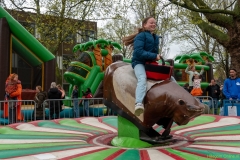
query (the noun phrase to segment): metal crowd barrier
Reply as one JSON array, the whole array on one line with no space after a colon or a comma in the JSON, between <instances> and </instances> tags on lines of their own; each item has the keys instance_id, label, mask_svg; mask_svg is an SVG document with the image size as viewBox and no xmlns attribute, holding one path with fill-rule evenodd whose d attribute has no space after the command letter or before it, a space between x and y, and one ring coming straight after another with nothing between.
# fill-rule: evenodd
<instances>
[{"instance_id":1,"label":"metal crowd barrier","mask_svg":"<svg viewBox=\"0 0 240 160\"><path fill-rule=\"evenodd\" d=\"M223 99L223 105L222 112L223 116L240 116L240 101L236 100L229 100L225 99L224 101Z\"/></svg>"},{"instance_id":2,"label":"metal crowd barrier","mask_svg":"<svg viewBox=\"0 0 240 160\"><path fill-rule=\"evenodd\" d=\"M219 114L217 113L218 109L218 100L215 104L214 101L214 99L212 97L208 96L194 96L200 100L200 102L208 106L208 115L210 113L210 109L212 108L212 114ZM210 107L211 105L211 108Z\"/></svg>"},{"instance_id":3,"label":"metal crowd barrier","mask_svg":"<svg viewBox=\"0 0 240 160\"><path fill-rule=\"evenodd\" d=\"M0 125L6 125L14 123L23 122L27 121L25 120L27 119L31 119L31 116L24 111L29 110L30 110L34 109L35 103L33 100L9 100L7 101L0 101Z\"/></svg>"},{"instance_id":4,"label":"metal crowd barrier","mask_svg":"<svg viewBox=\"0 0 240 160\"><path fill-rule=\"evenodd\" d=\"M34 121L35 120L48 120L62 118L76 118L81 117L92 116L97 117L104 116L117 115L110 108L106 107L103 103L103 98L93 98L89 99L85 98L79 98L75 99L48 99L44 101L47 102L48 106L43 105L44 103L40 106L38 106L36 102L32 100L22 100L20 101L16 100L0 101L0 125L6 125L14 123ZM74 101L77 101L79 114L75 114L75 111L73 105ZM6 105L11 106L7 108L6 109ZM85 106L84 103L88 103ZM14 106L19 105L16 107Z\"/></svg>"}]
</instances>

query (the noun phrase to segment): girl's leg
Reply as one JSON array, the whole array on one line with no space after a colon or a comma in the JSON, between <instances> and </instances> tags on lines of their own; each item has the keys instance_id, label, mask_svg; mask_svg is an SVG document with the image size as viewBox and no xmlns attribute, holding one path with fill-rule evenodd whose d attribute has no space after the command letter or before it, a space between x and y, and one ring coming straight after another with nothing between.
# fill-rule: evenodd
<instances>
[{"instance_id":1,"label":"girl's leg","mask_svg":"<svg viewBox=\"0 0 240 160\"><path fill-rule=\"evenodd\" d=\"M135 104L136 102L135 107L135 115L138 116L144 112L143 100L146 94L147 83L147 79L144 65L140 64L139 64L134 67L134 71L137 78L137 85L135 93L135 99L136 97Z\"/></svg>"},{"instance_id":2,"label":"girl's leg","mask_svg":"<svg viewBox=\"0 0 240 160\"><path fill-rule=\"evenodd\" d=\"M147 83L147 79L144 65L140 64L139 64L135 66L134 69L135 74L137 78L137 85L135 93L136 101L134 102L138 103L142 103L146 93Z\"/></svg>"}]
</instances>

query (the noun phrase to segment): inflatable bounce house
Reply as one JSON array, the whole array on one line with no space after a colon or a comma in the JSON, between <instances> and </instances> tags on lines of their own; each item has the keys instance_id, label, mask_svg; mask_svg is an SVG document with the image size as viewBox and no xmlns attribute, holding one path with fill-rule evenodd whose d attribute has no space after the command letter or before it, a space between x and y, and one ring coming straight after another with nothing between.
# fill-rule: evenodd
<instances>
[{"instance_id":1,"label":"inflatable bounce house","mask_svg":"<svg viewBox=\"0 0 240 160\"><path fill-rule=\"evenodd\" d=\"M0 82L0 92L3 93L5 92L5 82L10 73L18 73L19 77L22 82L23 89L31 89L36 87L34 86L40 85L46 90L50 87L51 82L55 81L55 77L47 76L45 75L51 75L55 73L55 56L50 52L31 34L17 21L5 10L1 6L0 8L0 69L1 67L0 74L1 75ZM27 94L28 90L23 90L22 99L29 99L30 94L30 99L34 99L33 98L31 93ZM4 94L1 94L0 98L4 100ZM33 97L35 94L33 92Z\"/></svg>"},{"instance_id":2,"label":"inflatable bounce house","mask_svg":"<svg viewBox=\"0 0 240 160\"><path fill-rule=\"evenodd\" d=\"M204 71L202 75L202 79L201 86L202 88L206 88L213 77L213 73L212 62L214 62L214 58L212 56L205 52L200 52L198 53L184 54L176 57L174 61L174 70L173 75L177 81L179 85L183 86L184 84L189 82L189 77L185 70L186 69L188 65L195 65L196 71L200 73L202 68L204 68ZM192 62L189 61L193 60L192 61Z\"/></svg>"},{"instance_id":3,"label":"inflatable bounce house","mask_svg":"<svg viewBox=\"0 0 240 160\"><path fill-rule=\"evenodd\" d=\"M51 82L55 81L55 76L46 76L49 75L53 75L55 72L55 56L50 52L31 34L17 21L5 10L0 6L0 69L0 90L1 94L0 99L3 101L5 94L5 83L8 76L12 73L17 73L21 82L22 86L22 93L21 97L23 101L33 100L36 93L34 88L38 85L41 85L45 91L49 89ZM0 124L9 124L4 112L3 102L1 102L0 109ZM25 120L29 120L31 118L31 114L33 110L33 105L30 109L23 109L18 111L24 113Z\"/></svg>"}]
</instances>

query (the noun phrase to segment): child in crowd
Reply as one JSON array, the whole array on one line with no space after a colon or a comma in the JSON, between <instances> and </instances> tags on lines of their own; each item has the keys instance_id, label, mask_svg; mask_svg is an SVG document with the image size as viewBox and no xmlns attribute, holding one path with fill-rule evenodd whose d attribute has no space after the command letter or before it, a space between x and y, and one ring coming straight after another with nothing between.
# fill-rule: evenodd
<instances>
[{"instance_id":1,"label":"child in crowd","mask_svg":"<svg viewBox=\"0 0 240 160\"><path fill-rule=\"evenodd\" d=\"M191 92L191 95L196 96L201 96L203 92L201 88L201 79L202 81L201 77L203 76L196 74L195 74L192 80L193 82L193 88Z\"/></svg>"},{"instance_id":2,"label":"child in crowd","mask_svg":"<svg viewBox=\"0 0 240 160\"><path fill-rule=\"evenodd\" d=\"M200 73L197 72L195 67L195 63L193 59L191 57L188 61L188 66L185 70L186 73L189 74L189 87L191 91L193 87L193 81L192 80L194 76L194 75L198 74L196 75L202 75L204 71L204 68L202 68Z\"/></svg>"}]
</instances>

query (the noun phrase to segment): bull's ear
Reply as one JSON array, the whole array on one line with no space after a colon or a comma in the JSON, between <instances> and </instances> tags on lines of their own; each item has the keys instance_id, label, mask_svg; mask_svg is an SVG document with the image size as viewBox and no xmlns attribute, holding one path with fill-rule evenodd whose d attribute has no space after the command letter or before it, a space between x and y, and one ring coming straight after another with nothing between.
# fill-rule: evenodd
<instances>
[{"instance_id":1,"label":"bull's ear","mask_svg":"<svg viewBox=\"0 0 240 160\"><path fill-rule=\"evenodd\" d=\"M178 102L180 105L185 105L186 104L185 101L184 101L181 99L179 99Z\"/></svg>"}]
</instances>

